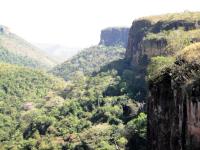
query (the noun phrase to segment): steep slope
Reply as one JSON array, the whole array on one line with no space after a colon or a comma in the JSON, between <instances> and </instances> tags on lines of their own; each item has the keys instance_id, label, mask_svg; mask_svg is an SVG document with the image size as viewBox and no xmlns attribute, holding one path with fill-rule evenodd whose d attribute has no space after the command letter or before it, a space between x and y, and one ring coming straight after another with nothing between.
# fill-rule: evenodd
<instances>
[{"instance_id":1,"label":"steep slope","mask_svg":"<svg viewBox=\"0 0 200 150\"><path fill-rule=\"evenodd\" d=\"M20 100L16 103L19 103L31 100L37 100L37 98L42 97L46 95L48 91L62 87L64 83L64 81L60 80L41 71L37 71L32 69L27 68L8 64L4 64L0 63L0 89L1 97L0 96L1 101L3 101L7 98L11 103L13 98L13 105L15 105L14 103L16 99Z\"/></svg>"},{"instance_id":2,"label":"steep slope","mask_svg":"<svg viewBox=\"0 0 200 150\"><path fill-rule=\"evenodd\" d=\"M51 67L55 65L55 63L42 53L35 47L21 38L14 34L9 31L6 27L2 26L0 26L0 52L1 50L0 61L2 62L6 62L10 63L15 64L32 67L35 68L47 68Z\"/></svg>"},{"instance_id":3,"label":"steep slope","mask_svg":"<svg viewBox=\"0 0 200 150\"><path fill-rule=\"evenodd\" d=\"M169 65L162 68L158 74L153 76L155 77L150 80L150 92L151 96L148 102L148 128L149 150L160 150L158 149L167 150L196 150L200 149L200 124L199 120L200 114L200 103L199 98L200 94L200 77L200 43L196 43L187 47L177 54L175 62Z\"/></svg>"},{"instance_id":4,"label":"steep slope","mask_svg":"<svg viewBox=\"0 0 200 150\"><path fill-rule=\"evenodd\" d=\"M86 49L82 51L71 59L67 61L62 64L55 67L51 72L55 75L62 77L67 80L74 76L74 73L78 71L80 71L84 73L86 75L90 75L95 72L99 71L101 67L115 60L122 59L124 55L125 51L124 47L116 46L111 47L113 46L108 47L101 45L97 46L94 46Z\"/></svg>"}]
</instances>

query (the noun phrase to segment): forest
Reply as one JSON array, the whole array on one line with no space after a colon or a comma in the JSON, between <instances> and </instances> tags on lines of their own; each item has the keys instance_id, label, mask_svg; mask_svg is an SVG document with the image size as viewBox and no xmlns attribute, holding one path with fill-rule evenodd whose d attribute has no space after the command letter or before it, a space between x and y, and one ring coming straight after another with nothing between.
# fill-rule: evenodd
<instances>
[{"instance_id":1,"label":"forest","mask_svg":"<svg viewBox=\"0 0 200 150\"><path fill-rule=\"evenodd\" d=\"M58 64L50 58L40 52L31 44L9 31L3 26L0 35L0 150L120 150L198 150L200 147L199 105L200 107L199 97L200 53L200 12L184 12L154 16L144 17L134 20L129 31L118 28L111 28L103 30L102 38L100 44L86 48L81 51L76 55L62 63ZM117 42L112 39L110 43L103 44L104 40L116 35L115 32L122 36L116 38Z\"/></svg>"}]
</instances>

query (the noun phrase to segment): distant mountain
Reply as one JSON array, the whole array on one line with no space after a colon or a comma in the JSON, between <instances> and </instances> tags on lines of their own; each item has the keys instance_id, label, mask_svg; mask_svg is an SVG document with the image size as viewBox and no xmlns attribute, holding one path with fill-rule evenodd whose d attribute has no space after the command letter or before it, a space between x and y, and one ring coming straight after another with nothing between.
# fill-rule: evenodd
<instances>
[{"instance_id":1,"label":"distant mountain","mask_svg":"<svg viewBox=\"0 0 200 150\"><path fill-rule=\"evenodd\" d=\"M37 48L23 39L16 35L10 32L7 27L3 26L0 25L0 62L4 62L14 64L35 68L49 68L54 66L55 64L55 62L49 58L48 59L47 55L42 52Z\"/></svg>"},{"instance_id":2,"label":"distant mountain","mask_svg":"<svg viewBox=\"0 0 200 150\"><path fill-rule=\"evenodd\" d=\"M40 43L36 43L38 44L34 44L38 47L46 53L47 53L49 57L59 63L61 63L67 60L79 52L81 48L70 48L62 45L56 44L50 44Z\"/></svg>"}]
</instances>

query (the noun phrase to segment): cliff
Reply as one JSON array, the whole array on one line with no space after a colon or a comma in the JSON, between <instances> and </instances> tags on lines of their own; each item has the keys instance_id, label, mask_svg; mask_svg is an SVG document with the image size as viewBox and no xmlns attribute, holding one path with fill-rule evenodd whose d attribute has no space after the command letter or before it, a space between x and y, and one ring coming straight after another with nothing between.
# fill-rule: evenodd
<instances>
[{"instance_id":1,"label":"cliff","mask_svg":"<svg viewBox=\"0 0 200 150\"><path fill-rule=\"evenodd\" d=\"M100 41L99 45L112 46L120 45L124 47L128 46L127 45L128 38L129 28L122 27L120 28L116 28L112 27L114 28L107 28L101 31Z\"/></svg>"},{"instance_id":2,"label":"cliff","mask_svg":"<svg viewBox=\"0 0 200 150\"><path fill-rule=\"evenodd\" d=\"M200 26L200 13L184 12L186 13L174 14L169 14L161 16L155 16L142 18L137 20L133 21L132 26L129 33L128 44L126 54L126 58L131 59L131 65L138 64L141 59L144 55L148 56L150 58L154 56L163 55L171 55L178 50L179 50L191 43L199 41L200 37L198 34Z\"/></svg>"},{"instance_id":3,"label":"cliff","mask_svg":"<svg viewBox=\"0 0 200 150\"><path fill-rule=\"evenodd\" d=\"M197 43L185 48L177 57L175 62L171 67L163 69L154 79L150 81L150 98L148 102L148 128L149 150L200 150L200 120L199 122L200 114L200 59L200 43Z\"/></svg>"},{"instance_id":4,"label":"cliff","mask_svg":"<svg viewBox=\"0 0 200 150\"><path fill-rule=\"evenodd\" d=\"M191 60L199 60L199 48L195 49L194 46L188 50L183 49L192 44L200 41L200 12L183 12L185 13L170 14L146 17L133 21L132 27L130 29L127 48L125 56L134 73L134 78L135 80L133 84L135 92L134 98L139 101L147 101L148 96L150 95L150 100L149 98L147 107L148 117L148 150L182 150L191 149L195 150L200 148L200 131L198 117L199 119L200 110L198 101L199 97L199 81L197 73L199 73L199 62L192 62ZM196 50L191 57L190 53L193 48ZM148 83L146 78L150 78ZM139 100L137 95L141 95Z\"/></svg>"},{"instance_id":5,"label":"cliff","mask_svg":"<svg viewBox=\"0 0 200 150\"><path fill-rule=\"evenodd\" d=\"M169 14L158 16L153 16L141 18L133 21L129 34L127 48L125 56L133 70L135 75L136 81L135 85L136 89L135 99L141 101L145 101L148 92L148 88L147 83L145 80L147 74L146 70L152 58L160 56L173 56L176 52L193 43L200 41L200 12L183 12L185 13ZM137 95L141 95L139 100Z\"/></svg>"}]
</instances>

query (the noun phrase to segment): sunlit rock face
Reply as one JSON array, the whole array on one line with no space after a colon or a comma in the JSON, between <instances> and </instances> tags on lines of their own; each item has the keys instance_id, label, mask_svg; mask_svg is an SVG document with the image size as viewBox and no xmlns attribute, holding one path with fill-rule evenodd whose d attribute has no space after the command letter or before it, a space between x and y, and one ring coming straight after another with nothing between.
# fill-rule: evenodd
<instances>
[{"instance_id":1,"label":"sunlit rock face","mask_svg":"<svg viewBox=\"0 0 200 150\"><path fill-rule=\"evenodd\" d=\"M193 30L195 29L199 29L200 27L200 21L195 21L190 22L182 20L167 21L163 21L153 22L147 19L141 19L139 20L133 21L132 26L130 29L128 40L126 55L126 58L131 60L131 64L133 65L138 64L144 55L147 55L149 59L150 58L154 56L158 56L162 55L166 56L167 55L172 55L173 51L169 52L167 49L168 43L167 39L163 38L158 38L146 39L148 33L159 34L157 33L164 32L168 32L177 30L181 28L185 31ZM200 39L198 38L191 38L190 41L191 43L198 42L200 41Z\"/></svg>"},{"instance_id":2,"label":"sunlit rock face","mask_svg":"<svg viewBox=\"0 0 200 150\"><path fill-rule=\"evenodd\" d=\"M122 27L117 28L113 27L114 28L107 28L101 31L100 43L99 43L100 45L111 46L122 45L120 46L125 47L127 46L128 38L129 28Z\"/></svg>"}]
</instances>

